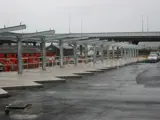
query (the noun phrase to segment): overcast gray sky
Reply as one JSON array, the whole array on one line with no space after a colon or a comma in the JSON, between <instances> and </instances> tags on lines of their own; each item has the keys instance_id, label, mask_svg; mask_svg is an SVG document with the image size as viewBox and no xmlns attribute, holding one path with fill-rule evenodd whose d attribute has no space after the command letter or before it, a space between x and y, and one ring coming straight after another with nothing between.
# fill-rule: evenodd
<instances>
[{"instance_id":1,"label":"overcast gray sky","mask_svg":"<svg viewBox=\"0 0 160 120\"><path fill-rule=\"evenodd\" d=\"M160 9L159 4L160 6L160 0L0 0L0 27L4 27L4 24L8 26L20 24L18 23L22 22L28 26L26 31L29 32L44 30L51 28L56 30L57 33L65 33L69 31L69 15L71 18L71 32L81 32L81 19L83 22L83 32L113 32L118 31L116 32L123 31L142 31L141 23L142 19L142 13L144 17L144 29L147 30L147 17L148 15L149 30L156 31L160 31Z\"/></svg>"}]
</instances>

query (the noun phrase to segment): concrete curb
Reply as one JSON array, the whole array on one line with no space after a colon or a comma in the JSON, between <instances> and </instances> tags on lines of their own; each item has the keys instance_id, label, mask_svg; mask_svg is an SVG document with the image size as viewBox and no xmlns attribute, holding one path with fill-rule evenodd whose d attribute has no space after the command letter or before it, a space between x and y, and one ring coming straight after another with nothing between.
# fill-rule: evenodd
<instances>
[{"instance_id":1,"label":"concrete curb","mask_svg":"<svg viewBox=\"0 0 160 120\"><path fill-rule=\"evenodd\" d=\"M43 85L39 84L40 85L36 85L24 86L18 86L8 87L4 87L1 89L8 90L23 90L33 88L43 88Z\"/></svg>"},{"instance_id":2,"label":"concrete curb","mask_svg":"<svg viewBox=\"0 0 160 120\"><path fill-rule=\"evenodd\" d=\"M48 80L42 81L36 81L34 82L42 84L49 83L63 83L67 81L64 79L61 80L50 80L46 81Z\"/></svg>"},{"instance_id":3,"label":"concrete curb","mask_svg":"<svg viewBox=\"0 0 160 120\"><path fill-rule=\"evenodd\" d=\"M71 76L56 76L57 78L68 79L78 79L84 77L81 75L82 76L78 75L74 76L75 75Z\"/></svg>"},{"instance_id":4,"label":"concrete curb","mask_svg":"<svg viewBox=\"0 0 160 120\"><path fill-rule=\"evenodd\" d=\"M85 72L87 73L83 72L85 73L74 73L74 74L82 76L87 76L96 74L93 72L87 72L89 73Z\"/></svg>"}]
</instances>

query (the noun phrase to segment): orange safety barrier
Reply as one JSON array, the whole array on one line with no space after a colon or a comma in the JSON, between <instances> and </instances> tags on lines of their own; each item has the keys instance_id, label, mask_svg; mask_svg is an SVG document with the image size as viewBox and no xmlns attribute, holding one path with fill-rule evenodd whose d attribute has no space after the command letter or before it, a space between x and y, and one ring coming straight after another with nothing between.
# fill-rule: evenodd
<instances>
[{"instance_id":1,"label":"orange safety barrier","mask_svg":"<svg viewBox=\"0 0 160 120\"><path fill-rule=\"evenodd\" d=\"M16 58L17 56L16 52L15 54L14 52L13 57Z\"/></svg>"},{"instance_id":2,"label":"orange safety barrier","mask_svg":"<svg viewBox=\"0 0 160 120\"><path fill-rule=\"evenodd\" d=\"M17 54L15 53L9 53L7 54L0 54L0 64L1 62L4 66L3 67L4 71L17 71L18 67ZM31 68L38 68L40 62L42 62L40 58L38 57L42 56L42 53L30 53L32 54L26 53L22 53L23 66L24 69ZM55 56L53 57L56 57L56 54L51 52L49 52L45 54L48 56L51 57ZM53 59L48 59L47 62L51 64L57 62ZM72 58L68 58L65 60L69 60Z\"/></svg>"},{"instance_id":3,"label":"orange safety barrier","mask_svg":"<svg viewBox=\"0 0 160 120\"><path fill-rule=\"evenodd\" d=\"M4 58L4 54L0 54L0 58Z\"/></svg>"}]
</instances>

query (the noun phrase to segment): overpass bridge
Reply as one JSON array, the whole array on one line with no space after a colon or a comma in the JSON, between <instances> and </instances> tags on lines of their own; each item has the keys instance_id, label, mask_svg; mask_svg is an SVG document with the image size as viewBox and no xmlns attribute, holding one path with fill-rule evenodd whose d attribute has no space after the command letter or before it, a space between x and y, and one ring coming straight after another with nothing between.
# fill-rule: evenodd
<instances>
[{"instance_id":1,"label":"overpass bridge","mask_svg":"<svg viewBox=\"0 0 160 120\"><path fill-rule=\"evenodd\" d=\"M55 36L60 37L58 36L69 38L76 37L74 38L81 37L97 38L100 38L100 40L106 40L106 39L110 41L115 40L113 41L125 42L129 42L133 44L137 44L136 45L140 42L159 42L160 40L160 31L155 31L153 32L108 32L104 33L106 32L100 33L78 33L62 34L55 34Z\"/></svg>"}]
</instances>

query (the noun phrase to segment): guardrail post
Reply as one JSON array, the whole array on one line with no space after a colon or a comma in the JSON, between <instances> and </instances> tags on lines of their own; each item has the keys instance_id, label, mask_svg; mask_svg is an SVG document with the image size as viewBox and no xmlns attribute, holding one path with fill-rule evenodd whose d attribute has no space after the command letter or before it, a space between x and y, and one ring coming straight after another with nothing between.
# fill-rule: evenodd
<instances>
[{"instance_id":1,"label":"guardrail post","mask_svg":"<svg viewBox=\"0 0 160 120\"><path fill-rule=\"evenodd\" d=\"M23 74L23 69L22 56L22 42L20 37L18 37L17 40L17 50L18 56L17 54L18 60L18 74Z\"/></svg>"},{"instance_id":2,"label":"guardrail post","mask_svg":"<svg viewBox=\"0 0 160 120\"><path fill-rule=\"evenodd\" d=\"M42 44L42 70L45 71L46 71L46 51L45 38L43 37L41 38Z\"/></svg>"},{"instance_id":3,"label":"guardrail post","mask_svg":"<svg viewBox=\"0 0 160 120\"><path fill-rule=\"evenodd\" d=\"M63 41L61 40L59 40L60 53L60 68L63 68L64 67L63 62Z\"/></svg>"}]
</instances>

